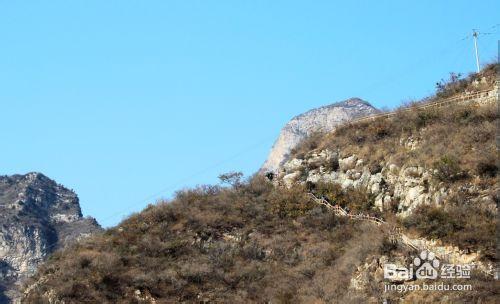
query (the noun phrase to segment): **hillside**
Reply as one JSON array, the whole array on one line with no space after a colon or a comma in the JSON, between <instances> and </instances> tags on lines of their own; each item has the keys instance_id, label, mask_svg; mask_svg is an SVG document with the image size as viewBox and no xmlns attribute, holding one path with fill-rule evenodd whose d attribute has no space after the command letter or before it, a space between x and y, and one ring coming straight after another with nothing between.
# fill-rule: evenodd
<instances>
[{"instance_id":1,"label":"hillside","mask_svg":"<svg viewBox=\"0 0 500 304\"><path fill-rule=\"evenodd\" d=\"M65 246L78 239L100 230L100 227L94 219L82 217L78 198L74 192L68 189L39 173L29 173L24 175L0 176L0 303L5 303L18 296L18 285L27 277L35 273L37 266L51 253L57 249Z\"/></svg>"},{"instance_id":2,"label":"hillside","mask_svg":"<svg viewBox=\"0 0 500 304\"><path fill-rule=\"evenodd\" d=\"M433 102L456 96L470 96L471 92L487 90L476 98L422 108L421 104L409 105L390 115L336 126L331 132L310 132L290 153L273 174L256 175L243 182L236 173L220 176L229 186L204 186L178 192L173 200L151 205L113 228L54 253L25 287L23 300L28 303L382 303L497 303L497 282L493 277L497 265L496 242L498 191L498 152L496 146L496 127L499 123L495 66L489 66L481 74L439 85L437 95L424 102ZM470 265L470 276L452 279L420 277L416 274L403 278L384 278L384 266L391 262L400 268L412 263L418 267L415 256L436 266ZM471 285L472 290L459 291L385 290L388 284L403 288L417 284L451 284Z\"/></svg>"}]
</instances>

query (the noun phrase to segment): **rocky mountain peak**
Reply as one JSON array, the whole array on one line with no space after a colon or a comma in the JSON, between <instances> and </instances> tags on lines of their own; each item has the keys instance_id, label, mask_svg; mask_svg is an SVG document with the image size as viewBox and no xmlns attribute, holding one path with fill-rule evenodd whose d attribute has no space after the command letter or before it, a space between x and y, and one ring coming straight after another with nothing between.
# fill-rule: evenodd
<instances>
[{"instance_id":1,"label":"rocky mountain peak","mask_svg":"<svg viewBox=\"0 0 500 304\"><path fill-rule=\"evenodd\" d=\"M38 265L48 255L56 249L66 245L75 240L100 230L98 223L92 218L83 218L78 197L74 191L66 188L40 173L32 172L24 175L0 176L0 303L7 302L11 299L16 297L16 286L26 277L34 273Z\"/></svg>"},{"instance_id":2,"label":"rocky mountain peak","mask_svg":"<svg viewBox=\"0 0 500 304\"><path fill-rule=\"evenodd\" d=\"M82 217L78 196L72 191L59 184L42 174L37 172L32 172L24 175L0 176L0 198L6 206L3 207L9 208L15 212L25 212L29 213L38 212L47 212L53 215L57 214L63 215L69 220L75 220Z\"/></svg>"},{"instance_id":3,"label":"rocky mountain peak","mask_svg":"<svg viewBox=\"0 0 500 304\"><path fill-rule=\"evenodd\" d=\"M351 98L346 100L310 110L291 119L282 129L278 138L272 148L266 161L262 167L261 172L273 171L274 172L286 161L291 150L295 147L306 137L316 132L329 132L335 129L335 127L341 124L357 118L373 114L380 112L369 103L359 98Z\"/></svg>"}]
</instances>

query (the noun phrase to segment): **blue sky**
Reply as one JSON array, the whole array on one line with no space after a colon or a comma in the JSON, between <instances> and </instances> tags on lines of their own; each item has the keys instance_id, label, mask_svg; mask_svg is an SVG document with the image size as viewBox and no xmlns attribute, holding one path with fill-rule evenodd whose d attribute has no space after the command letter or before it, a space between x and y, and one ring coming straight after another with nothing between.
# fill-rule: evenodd
<instances>
[{"instance_id":1,"label":"blue sky","mask_svg":"<svg viewBox=\"0 0 500 304\"><path fill-rule=\"evenodd\" d=\"M236 169L250 175L259 168L283 125L292 117L309 109L355 96L363 98L378 107L393 107L406 100L432 94L435 82L453 71L467 73L474 70L472 40L462 40L474 27L494 34L480 37L479 43L482 61L495 60L497 52L498 28L489 29L499 23L500 1L486 1L230 1L6 1L0 0L0 117L2 124L0 158L0 175L38 171L75 190L79 195L84 213L95 217L105 226L114 225L126 216L163 197L169 198L175 190L199 184L216 182L218 173Z\"/></svg>"}]
</instances>

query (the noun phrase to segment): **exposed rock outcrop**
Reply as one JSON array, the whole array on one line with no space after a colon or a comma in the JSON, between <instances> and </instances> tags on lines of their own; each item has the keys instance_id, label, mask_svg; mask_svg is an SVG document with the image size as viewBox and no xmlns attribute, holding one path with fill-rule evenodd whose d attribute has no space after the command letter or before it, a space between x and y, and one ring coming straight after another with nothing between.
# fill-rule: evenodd
<instances>
[{"instance_id":1,"label":"exposed rock outcrop","mask_svg":"<svg viewBox=\"0 0 500 304\"><path fill-rule=\"evenodd\" d=\"M273 146L267 159L260 171L265 172L270 171L275 172L288 158L290 151L300 143L306 137L316 132L330 132L337 126L341 124L357 118L373 114L380 112L367 102L357 98L352 98L347 100L311 110L293 118L283 127L278 138Z\"/></svg>"},{"instance_id":2,"label":"exposed rock outcrop","mask_svg":"<svg viewBox=\"0 0 500 304\"><path fill-rule=\"evenodd\" d=\"M0 176L0 303L7 303L18 296L17 288L24 278L34 273L39 263L43 261L51 252L78 239L89 235L101 229L97 222L92 218L83 218L77 195L72 191L68 189L39 173L29 173L25 175Z\"/></svg>"},{"instance_id":3,"label":"exposed rock outcrop","mask_svg":"<svg viewBox=\"0 0 500 304\"><path fill-rule=\"evenodd\" d=\"M388 164L382 163L375 167L365 164L363 159L359 159L355 154L340 158L338 153L327 150L312 151L306 155L304 159L291 159L283 164L278 174L278 182L282 181L285 186L290 187L295 183L316 182L335 183L341 185L343 189L352 188L363 188L374 197L374 205L380 210L392 210L402 217L409 216L419 205L441 205L446 197L450 196L453 192L459 190L450 188L447 184L438 181L433 177L434 173L432 169L417 166ZM472 185L464 185L465 192L472 193L481 204L486 205L491 209L495 209L495 203L487 195L486 191L480 191Z\"/></svg>"}]
</instances>

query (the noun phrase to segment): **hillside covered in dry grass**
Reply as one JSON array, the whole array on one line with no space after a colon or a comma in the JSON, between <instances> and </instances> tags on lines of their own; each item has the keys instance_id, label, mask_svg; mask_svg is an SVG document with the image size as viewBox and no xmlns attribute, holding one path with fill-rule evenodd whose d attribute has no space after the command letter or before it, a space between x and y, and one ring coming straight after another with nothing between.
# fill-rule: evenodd
<instances>
[{"instance_id":1,"label":"hillside covered in dry grass","mask_svg":"<svg viewBox=\"0 0 500 304\"><path fill-rule=\"evenodd\" d=\"M375 284L365 293L350 289L351 279L356 270L369 257L406 251L389 243L387 232L370 223L359 223L336 217L325 208L312 204L303 187L289 189L275 188L269 181L257 176L247 183L233 188L203 187L178 193L177 198L172 202L155 205L128 219L117 227L71 248L57 253L42 267L29 288L25 301L31 303L45 303L50 299L58 299L68 303L166 303L189 302L260 303L270 301L274 303L360 303L368 298L375 302L384 296L379 285ZM487 280L478 280L476 293L463 299L491 298L491 287ZM351 201L360 194L346 193L345 198Z\"/></svg>"},{"instance_id":2,"label":"hillside covered in dry grass","mask_svg":"<svg viewBox=\"0 0 500 304\"><path fill-rule=\"evenodd\" d=\"M419 108L420 102L399 108L392 117L380 117L375 120L343 125L330 134L316 134L310 137L294 150L291 158L303 159L313 151L320 151L324 150L339 151L339 157L355 155L362 160L372 174L380 172L384 166L393 166L399 168L423 168L431 172L424 182L425 191L435 188L446 188L450 193L440 205L419 206L415 212L401 220L403 225L421 235L438 239L467 251L480 252L482 256L490 260L495 260L496 252L497 205L500 200L498 192L498 152L496 137L499 120L498 105L495 101L483 104L473 103L458 103L439 107ZM301 169L308 172L319 167L328 168L332 164L316 162L311 166ZM456 93L456 87L465 88L471 85L467 82L447 84ZM398 201L391 206L395 209L385 208L385 218L398 211ZM489 85L492 86L491 78L494 65L482 72L489 77ZM377 212L373 204L365 203L365 211ZM419 178L419 173L414 172L409 177ZM443 91L443 95L448 96L449 92Z\"/></svg>"},{"instance_id":3,"label":"hillside covered in dry grass","mask_svg":"<svg viewBox=\"0 0 500 304\"><path fill-rule=\"evenodd\" d=\"M393 117L339 127L334 133L312 135L296 149L291 157L308 165L300 166L296 182L290 187L282 186L279 175L272 180L258 174L241 182L237 174L224 175L222 180L231 182L229 187L205 186L178 192L173 200L151 205L143 211L130 217L117 226L54 254L26 285L24 301L30 303L378 303L386 299L411 303L425 302L458 303L495 303L497 296L496 281L476 270L466 282L474 287L473 292L430 292L384 293L381 266L384 261L398 259L407 263L416 252L390 241L391 233L386 226L337 216L324 206L319 205L307 194L311 192L353 212L374 215L410 234L440 241L478 255L482 262L496 263L497 194L498 154L495 141L496 127L499 123L497 105L456 104L451 106L421 110L415 107L399 112ZM411 212L398 206L398 202L390 202L390 208L376 208L375 198L367 189L360 187L342 187L338 184L310 181L311 172L338 174L340 161L326 163L305 161L313 153L326 150L338 151L340 159L355 154L369 170L368 174L378 174L388 163L397 166L419 166L433 173L426 180L429 189L446 188L449 193L440 204L420 206ZM438 92L446 95L454 89L467 90L475 78L460 84L454 83L442 84Z\"/></svg>"},{"instance_id":4,"label":"hillside covered in dry grass","mask_svg":"<svg viewBox=\"0 0 500 304\"><path fill-rule=\"evenodd\" d=\"M337 218L326 210L311 203L302 187L291 190L276 188L263 177L255 177L249 183L229 189L206 187L180 192L174 201L150 207L100 236L95 237L72 248L55 254L41 269L36 279L43 283L28 295L29 301L36 302L51 294L62 300L75 303L129 303L132 298L137 303L153 298L159 303L190 302L222 302L229 303L264 302L289 303L299 300L306 302L322 299L327 302L345 298L351 272L355 270L355 265L365 258L367 254L384 250L383 236L375 232L370 225L360 225Z\"/></svg>"}]
</instances>

